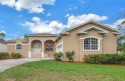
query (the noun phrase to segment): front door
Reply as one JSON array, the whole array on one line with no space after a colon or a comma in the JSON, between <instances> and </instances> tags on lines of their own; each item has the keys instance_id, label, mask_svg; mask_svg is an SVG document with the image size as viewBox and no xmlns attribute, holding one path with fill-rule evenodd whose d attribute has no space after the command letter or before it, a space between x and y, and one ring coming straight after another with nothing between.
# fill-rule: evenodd
<instances>
[{"instance_id":1,"label":"front door","mask_svg":"<svg viewBox=\"0 0 125 81\"><path fill-rule=\"evenodd\" d=\"M39 44L35 44L34 47L34 53L40 53L41 49L41 46Z\"/></svg>"}]
</instances>

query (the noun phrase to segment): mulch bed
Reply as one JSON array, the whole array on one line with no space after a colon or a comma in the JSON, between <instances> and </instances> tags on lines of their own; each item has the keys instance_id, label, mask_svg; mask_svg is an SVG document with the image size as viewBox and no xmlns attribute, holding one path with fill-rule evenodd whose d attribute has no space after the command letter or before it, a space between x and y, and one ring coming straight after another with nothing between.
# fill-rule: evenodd
<instances>
[{"instance_id":1,"label":"mulch bed","mask_svg":"<svg viewBox=\"0 0 125 81\"><path fill-rule=\"evenodd\" d=\"M112 66L125 66L125 64L97 64L95 65L99 65ZM90 63L82 62L76 61L76 62L64 61L55 61L58 62L64 62L71 63L75 63L88 64L92 64Z\"/></svg>"}]
</instances>

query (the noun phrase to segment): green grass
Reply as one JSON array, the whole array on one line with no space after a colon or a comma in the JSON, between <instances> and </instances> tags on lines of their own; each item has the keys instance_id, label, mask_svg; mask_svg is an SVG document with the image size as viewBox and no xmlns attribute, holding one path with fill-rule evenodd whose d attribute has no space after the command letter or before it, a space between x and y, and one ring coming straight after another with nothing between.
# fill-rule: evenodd
<instances>
[{"instance_id":1,"label":"green grass","mask_svg":"<svg viewBox=\"0 0 125 81\"><path fill-rule=\"evenodd\" d=\"M125 66L119 66L101 65L90 64L76 63L61 62L53 61L35 61L37 62L32 62L28 63L12 68L1 73L0 74L0 81L125 81Z\"/></svg>"}]
</instances>

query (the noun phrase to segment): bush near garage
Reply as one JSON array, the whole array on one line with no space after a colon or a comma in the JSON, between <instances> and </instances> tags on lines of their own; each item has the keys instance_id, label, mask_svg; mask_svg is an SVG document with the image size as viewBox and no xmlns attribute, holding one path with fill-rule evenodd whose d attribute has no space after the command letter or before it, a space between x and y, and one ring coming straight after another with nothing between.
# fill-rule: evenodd
<instances>
[{"instance_id":1,"label":"bush near garage","mask_svg":"<svg viewBox=\"0 0 125 81\"><path fill-rule=\"evenodd\" d=\"M85 62L93 64L125 64L125 54L92 54L88 55L85 55L83 59L84 61Z\"/></svg>"}]
</instances>

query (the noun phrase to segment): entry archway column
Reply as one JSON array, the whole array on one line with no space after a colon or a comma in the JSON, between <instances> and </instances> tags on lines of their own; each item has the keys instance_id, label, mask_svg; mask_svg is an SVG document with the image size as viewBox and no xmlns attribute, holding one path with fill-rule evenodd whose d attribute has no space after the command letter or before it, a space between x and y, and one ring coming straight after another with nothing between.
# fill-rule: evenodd
<instances>
[{"instance_id":1,"label":"entry archway column","mask_svg":"<svg viewBox=\"0 0 125 81\"><path fill-rule=\"evenodd\" d=\"M42 52L41 50L42 54L41 52L41 57L44 57L44 40L42 43Z\"/></svg>"}]
</instances>

